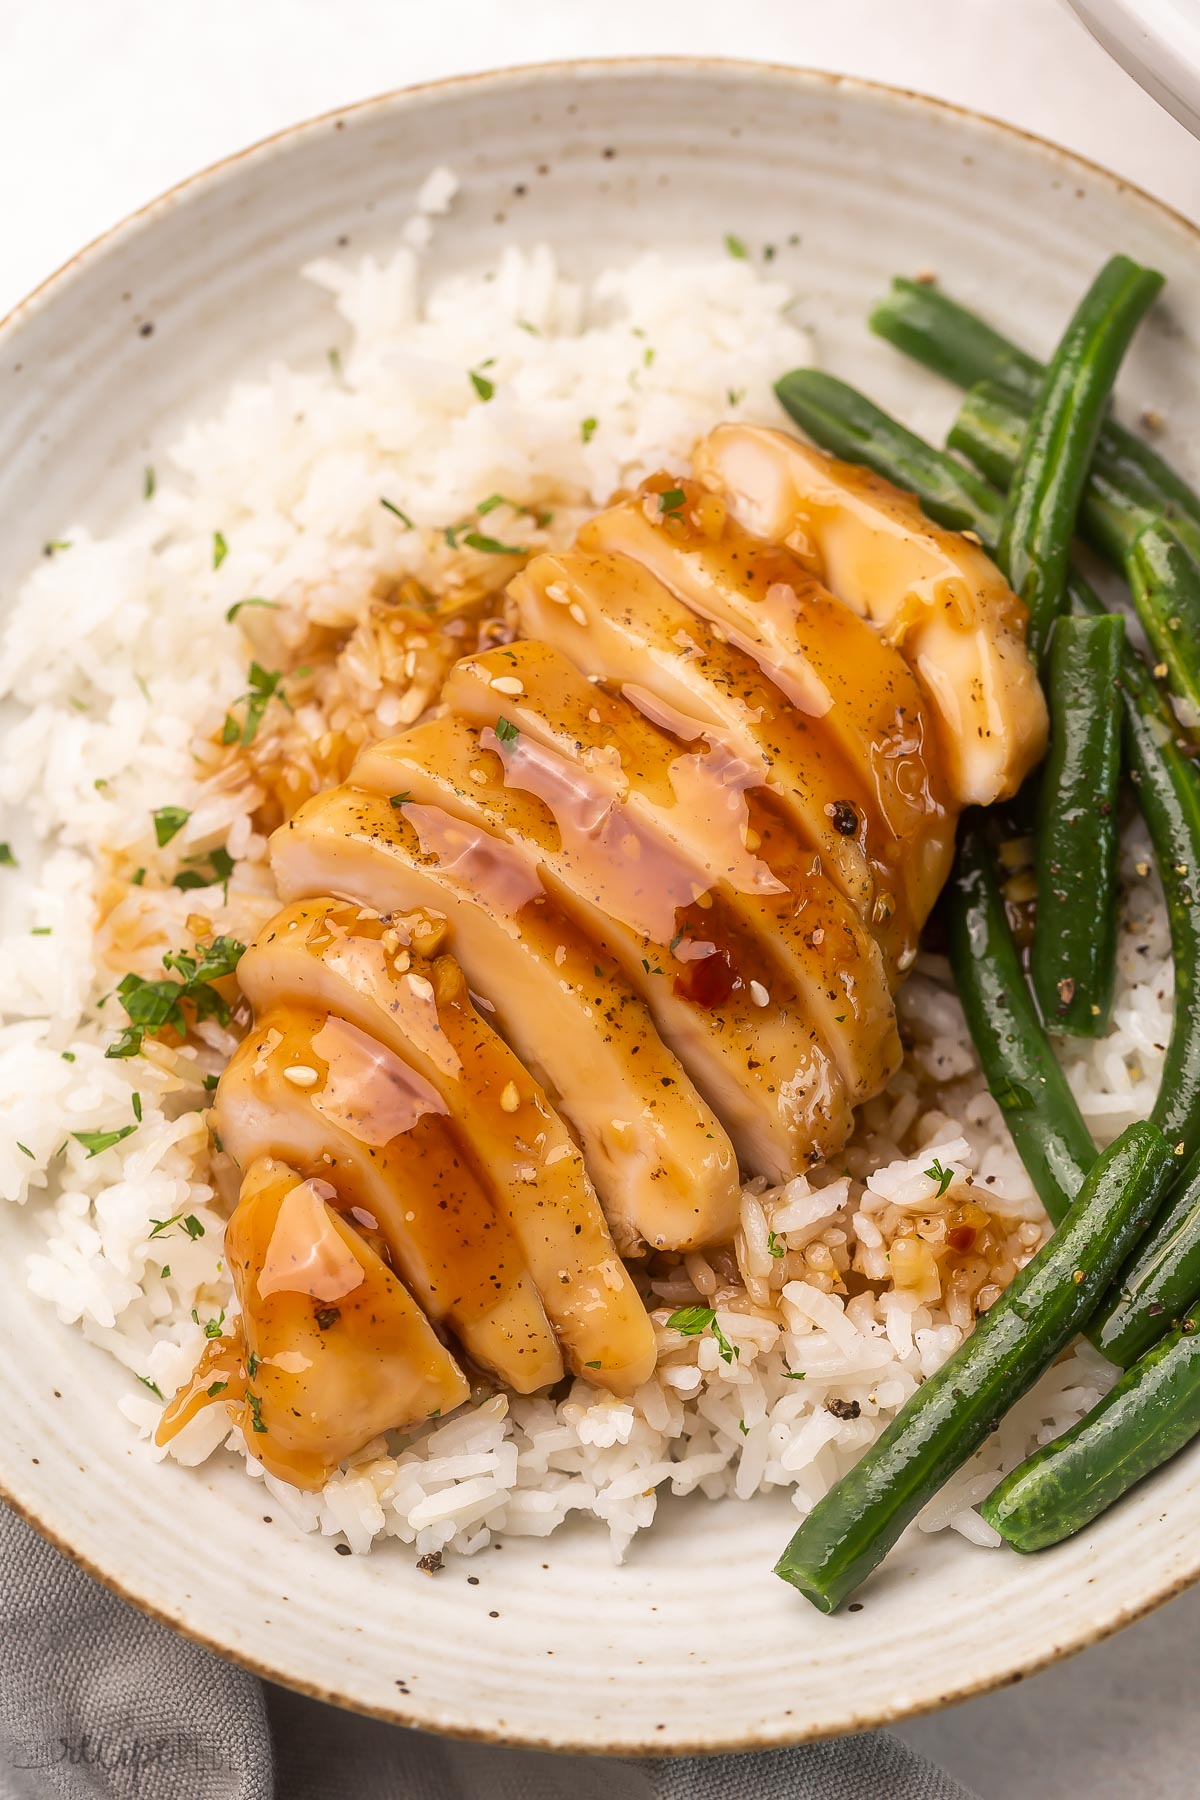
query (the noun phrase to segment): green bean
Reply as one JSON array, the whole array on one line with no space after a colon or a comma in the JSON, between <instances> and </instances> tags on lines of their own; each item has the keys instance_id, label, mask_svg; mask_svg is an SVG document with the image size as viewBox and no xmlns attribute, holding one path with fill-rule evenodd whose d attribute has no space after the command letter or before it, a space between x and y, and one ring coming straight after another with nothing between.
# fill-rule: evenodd
<instances>
[{"instance_id":1,"label":"green bean","mask_svg":"<svg viewBox=\"0 0 1200 1800\"><path fill-rule=\"evenodd\" d=\"M974 820L961 833L958 855L946 892L951 957L959 995L988 1086L1001 1109L1023 1163L1049 1216L1056 1224L1064 1217L1097 1151L1037 1015L1008 924L1004 902L982 825Z\"/></svg>"},{"instance_id":2,"label":"green bean","mask_svg":"<svg viewBox=\"0 0 1200 1800\"><path fill-rule=\"evenodd\" d=\"M1081 301L1051 359L1031 412L1010 486L997 556L1011 586L1025 602L1029 613L1027 643L1036 661L1044 654L1053 622L1063 608L1075 521L1104 414L1120 363L1138 323L1163 286L1163 278L1120 255L1110 258Z\"/></svg>"},{"instance_id":3,"label":"green bean","mask_svg":"<svg viewBox=\"0 0 1200 1800\"><path fill-rule=\"evenodd\" d=\"M1079 1423L1028 1458L999 1484L981 1507L982 1516L1014 1548L1025 1554L1049 1547L1078 1532L1155 1469L1183 1448L1200 1430L1200 1335L1193 1315L1127 1370L1111 1391Z\"/></svg>"},{"instance_id":4,"label":"green bean","mask_svg":"<svg viewBox=\"0 0 1200 1800\"><path fill-rule=\"evenodd\" d=\"M1162 1071L1159 1094L1151 1116L1185 1159L1200 1149L1200 996L1196 993L1200 966L1200 783L1191 760L1178 741L1175 724L1141 658L1127 648L1121 676L1125 760L1153 846L1166 901L1173 956L1175 985L1172 1031ZM1075 581L1071 597L1077 610L1094 616L1106 610L1085 583Z\"/></svg>"},{"instance_id":5,"label":"green bean","mask_svg":"<svg viewBox=\"0 0 1200 1800\"><path fill-rule=\"evenodd\" d=\"M1119 682L1124 645L1124 622L1118 615L1095 618L1064 617L1056 624L1048 660L1048 697L1052 722L1051 744L1042 777L1036 838L1037 914L1030 972L1042 1015L1057 1031L1094 1038L1106 1030L1112 1005L1116 952L1116 894L1121 722Z\"/></svg>"},{"instance_id":6,"label":"green bean","mask_svg":"<svg viewBox=\"0 0 1200 1800\"><path fill-rule=\"evenodd\" d=\"M1200 1157L1193 1157L1182 1171L1165 1208L1103 1302L1087 1331L1097 1349L1124 1368L1132 1365L1188 1312L1200 1295Z\"/></svg>"},{"instance_id":7,"label":"green bean","mask_svg":"<svg viewBox=\"0 0 1200 1800\"><path fill-rule=\"evenodd\" d=\"M1137 536L1127 560L1127 571L1136 611L1166 678L1170 691L1187 703L1193 723L1200 723L1200 570L1167 524L1152 522Z\"/></svg>"},{"instance_id":8,"label":"green bean","mask_svg":"<svg viewBox=\"0 0 1200 1800\"><path fill-rule=\"evenodd\" d=\"M794 1535L775 1570L822 1611L830 1612L869 1575L931 1496L967 1460L1084 1323L1118 1267L1152 1215L1174 1163L1168 1146L1152 1125L1132 1124L1095 1164L1055 1234L1003 1292L951 1359L919 1388L865 1455L815 1508Z\"/></svg>"},{"instance_id":9,"label":"green bean","mask_svg":"<svg viewBox=\"0 0 1200 1800\"><path fill-rule=\"evenodd\" d=\"M1017 462L1029 412L1011 393L991 383L982 383L969 390L948 435L946 444L963 455L979 472L1003 491L1007 489ZM1122 569L1139 532L1156 517L1155 511L1133 499L1112 479L1104 453L1098 449L1093 457L1090 474L1080 504L1079 525L1088 542L1117 567Z\"/></svg>"},{"instance_id":10,"label":"green bean","mask_svg":"<svg viewBox=\"0 0 1200 1800\"><path fill-rule=\"evenodd\" d=\"M786 374L774 385L777 398L794 421L820 446L838 457L867 467L918 497L927 515L950 530L973 530L984 542L995 543L1003 513L1003 498L969 469L933 449L847 384L819 370L799 369Z\"/></svg>"},{"instance_id":11,"label":"green bean","mask_svg":"<svg viewBox=\"0 0 1200 1800\"><path fill-rule=\"evenodd\" d=\"M962 306L930 286L897 277L888 296L875 307L869 318L872 331L957 385L967 389L982 381L998 383L1031 405L1044 376L1044 367ZM1143 440L1110 418L1101 429L1099 443L1124 491L1150 508L1189 517L1200 525L1200 496Z\"/></svg>"}]
</instances>

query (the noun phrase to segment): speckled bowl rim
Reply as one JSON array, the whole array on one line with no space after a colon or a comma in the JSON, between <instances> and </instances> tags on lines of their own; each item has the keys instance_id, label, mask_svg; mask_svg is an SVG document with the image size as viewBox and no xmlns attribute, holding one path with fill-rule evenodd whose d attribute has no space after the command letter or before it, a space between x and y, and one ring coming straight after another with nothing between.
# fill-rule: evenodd
<instances>
[{"instance_id":1,"label":"speckled bowl rim","mask_svg":"<svg viewBox=\"0 0 1200 1800\"><path fill-rule=\"evenodd\" d=\"M274 154L284 146L339 125L348 116L402 107L427 96L473 88L518 87L580 74L600 79L655 72L670 80L716 69L796 83L797 87L854 92L880 103L930 112L1027 145L1057 165L1083 171L1114 194L1126 196L1179 229L1200 249L1200 227L1178 210L1096 162L1036 134L985 113L903 87L800 66L731 57L650 56L554 60L444 78L390 90L325 112L271 134L183 179L93 238L0 319L0 352L19 327L115 246L145 230L196 190L222 179L233 168ZM12 1479L0 1466L0 1499L70 1561L123 1601L205 1649L256 1676L323 1703L388 1723L452 1738L531 1750L628 1758L727 1754L790 1746L895 1724L1010 1685L1103 1641L1187 1591L1200 1580L1200 1542L1193 1565L1186 1572L1100 1623L1089 1623L1015 1669L955 1684L933 1699L877 1707L845 1717L841 1722L747 1733L701 1744L656 1741L601 1747L563 1735L545 1737L434 1723L400 1705L373 1706L333 1687L324 1687L265 1660L236 1652L136 1585L126 1585L77 1549L9 1485Z\"/></svg>"}]
</instances>

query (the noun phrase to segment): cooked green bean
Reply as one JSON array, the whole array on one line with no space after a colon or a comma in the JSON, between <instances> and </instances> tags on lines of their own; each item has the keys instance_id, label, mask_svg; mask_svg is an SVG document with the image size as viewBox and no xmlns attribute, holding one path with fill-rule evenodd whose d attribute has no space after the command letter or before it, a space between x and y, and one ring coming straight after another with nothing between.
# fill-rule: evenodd
<instances>
[{"instance_id":1,"label":"cooked green bean","mask_svg":"<svg viewBox=\"0 0 1200 1800\"><path fill-rule=\"evenodd\" d=\"M1175 973L1173 1027L1162 1072L1159 1094L1151 1117L1186 1159L1200 1148L1200 996L1196 993L1200 966L1200 781L1192 762L1178 741L1174 722L1141 658L1127 647L1121 678L1125 759L1151 839L1166 899ZM1078 611L1094 616L1105 612L1100 600L1078 579L1072 585L1072 602Z\"/></svg>"},{"instance_id":2,"label":"cooked green bean","mask_svg":"<svg viewBox=\"0 0 1200 1800\"><path fill-rule=\"evenodd\" d=\"M869 1575L931 1496L967 1460L1083 1324L1155 1210L1174 1164L1170 1148L1153 1126L1137 1122L1096 1161L1071 1208L1048 1243L1013 1280L950 1360L917 1390L875 1444L816 1507L795 1533L775 1570L822 1611L830 1612Z\"/></svg>"},{"instance_id":3,"label":"cooked green bean","mask_svg":"<svg viewBox=\"0 0 1200 1800\"><path fill-rule=\"evenodd\" d=\"M1027 1172L1050 1218L1057 1224L1065 1215L1096 1155L1094 1143L1038 1018L1009 926L994 864L981 824L973 821L961 834L957 860L946 890L950 954L960 998L988 1086L1001 1109Z\"/></svg>"},{"instance_id":4,"label":"cooked green bean","mask_svg":"<svg viewBox=\"0 0 1200 1800\"><path fill-rule=\"evenodd\" d=\"M1193 723L1200 723L1200 570L1168 525L1152 521L1137 537L1127 560L1127 571L1135 608L1172 693L1187 703Z\"/></svg>"},{"instance_id":5,"label":"cooked green bean","mask_svg":"<svg viewBox=\"0 0 1200 1800\"><path fill-rule=\"evenodd\" d=\"M1107 1357L1125 1368L1133 1364L1186 1314L1200 1295L1200 1157L1193 1157L1179 1176L1167 1206L1106 1297L1088 1329L1089 1338Z\"/></svg>"},{"instance_id":6,"label":"cooked green bean","mask_svg":"<svg viewBox=\"0 0 1200 1800\"><path fill-rule=\"evenodd\" d=\"M1178 1452L1200 1431L1200 1335L1193 1315L1127 1370L1110 1393L1075 1426L1031 1456L1004 1479L981 1506L982 1517L1016 1550L1027 1553L1051 1546L1078 1532L1152 1471Z\"/></svg>"},{"instance_id":7,"label":"cooked green bean","mask_svg":"<svg viewBox=\"0 0 1200 1800\"><path fill-rule=\"evenodd\" d=\"M1120 363L1138 323L1162 288L1164 278L1120 255L1110 258L1080 302L1049 363L1031 412L1010 486L997 557L1002 570L1029 610L1027 645L1037 661L1044 654L1055 617L1063 610L1075 521L1104 414Z\"/></svg>"},{"instance_id":8,"label":"cooked green bean","mask_svg":"<svg viewBox=\"0 0 1200 1800\"><path fill-rule=\"evenodd\" d=\"M994 382L1012 391L1030 406L1044 376L1044 367L976 316L931 286L897 277L888 296L876 305L870 316L871 330L963 389L981 382ZM1200 496L1143 440L1110 418L1101 429L1099 446L1110 460L1110 469L1125 493L1154 510L1162 508L1200 523Z\"/></svg>"},{"instance_id":9,"label":"cooked green bean","mask_svg":"<svg viewBox=\"0 0 1200 1800\"><path fill-rule=\"evenodd\" d=\"M867 467L917 497L928 516L949 529L974 531L985 543L995 543L1003 513L1003 498L969 469L933 449L850 386L823 371L799 368L784 375L775 385L776 397L794 421L820 446L838 457Z\"/></svg>"},{"instance_id":10,"label":"cooked green bean","mask_svg":"<svg viewBox=\"0 0 1200 1800\"><path fill-rule=\"evenodd\" d=\"M1095 618L1063 617L1056 625L1048 659L1048 697L1052 723L1051 741L1041 783L1036 840L1037 914L1030 972L1043 1017L1058 1031L1094 1038L1106 1030L1112 1005L1116 954L1116 893L1121 723L1119 683L1124 646L1124 622L1118 615Z\"/></svg>"},{"instance_id":11,"label":"cooked green bean","mask_svg":"<svg viewBox=\"0 0 1200 1800\"><path fill-rule=\"evenodd\" d=\"M1029 412L1013 394L991 383L981 383L969 390L947 437L947 444L967 458L974 468L1003 491L1007 489L1015 469ZM1156 517L1155 511L1130 497L1110 476L1108 458L1097 448L1080 505L1079 525L1088 542L1118 568L1122 568L1139 532Z\"/></svg>"}]
</instances>

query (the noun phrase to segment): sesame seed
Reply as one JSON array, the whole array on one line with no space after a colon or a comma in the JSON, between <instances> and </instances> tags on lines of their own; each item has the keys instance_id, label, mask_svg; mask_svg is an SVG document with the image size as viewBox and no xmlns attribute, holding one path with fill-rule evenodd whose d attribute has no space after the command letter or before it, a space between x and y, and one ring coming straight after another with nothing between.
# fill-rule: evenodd
<instances>
[{"instance_id":1,"label":"sesame seed","mask_svg":"<svg viewBox=\"0 0 1200 1800\"><path fill-rule=\"evenodd\" d=\"M546 597L556 604L567 605L571 602L567 588L561 583L552 583L547 585L545 591Z\"/></svg>"},{"instance_id":2,"label":"sesame seed","mask_svg":"<svg viewBox=\"0 0 1200 1800\"><path fill-rule=\"evenodd\" d=\"M769 1003L769 993L765 986L756 980L752 980L749 985L750 996L755 1005L765 1008Z\"/></svg>"},{"instance_id":3,"label":"sesame seed","mask_svg":"<svg viewBox=\"0 0 1200 1800\"><path fill-rule=\"evenodd\" d=\"M310 1088L316 1085L319 1079L318 1071L302 1064L284 1069L284 1078L299 1088Z\"/></svg>"},{"instance_id":4,"label":"sesame seed","mask_svg":"<svg viewBox=\"0 0 1200 1800\"><path fill-rule=\"evenodd\" d=\"M520 1097L516 1085L513 1081L509 1081L504 1088L500 1097L500 1107L506 1113L515 1113L520 1105Z\"/></svg>"},{"instance_id":5,"label":"sesame seed","mask_svg":"<svg viewBox=\"0 0 1200 1800\"><path fill-rule=\"evenodd\" d=\"M431 983L426 979L414 973L409 973L406 978L410 990L417 998L427 1001L432 999L434 990Z\"/></svg>"},{"instance_id":6,"label":"sesame seed","mask_svg":"<svg viewBox=\"0 0 1200 1800\"><path fill-rule=\"evenodd\" d=\"M576 602L571 602L568 609L570 618L578 625L582 627L587 625L587 615L583 608Z\"/></svg>"},{"instance_id":7,"label":"sesame seed","mask_svg":"<svg viewBox=\"0 0 1200 1800\"><path fill-rule=\"evenodd\" d=\"M500 676L492 679L490 683L491 688L508 697L515 697L523 694L523 682L515 676Z\"/></svg>"}]
</instances>

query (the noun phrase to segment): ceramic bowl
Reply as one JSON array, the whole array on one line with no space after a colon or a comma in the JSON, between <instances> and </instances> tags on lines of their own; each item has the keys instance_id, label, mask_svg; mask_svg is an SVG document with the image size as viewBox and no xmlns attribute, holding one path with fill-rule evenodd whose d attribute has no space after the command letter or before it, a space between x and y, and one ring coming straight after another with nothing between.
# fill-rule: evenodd
<instances>
[{"instance_id":1,"label":"ceramic bowl","mask_svg":"<svg viewBox=\"0 0 1200 1800\"><path fill-rule=\"evenodd\" d=\"M111 527L138 471L186 413L211 408L231 378L278 355L323 357L327 315L295 270L315 254L387 246L430 167L451 163L464 189L432 255L439 270L492 258L507 241L550 240L577 270L652 246L712 245L733 230L755 247L771 241L824 361L931 429L948 421L954 396L866 334L866 307L894 271L935 270L1044 353L1097 265L1116 246L1165 270L1169 297L1140 338L1122 386L1133 409L1153 403L1169 418L1168 449L1186 466L1200 431L1199 363L1187 324L1200 317L1200 245L1192 228L1109 175L1016 132L913 96L791 69L685 61L552 66L489 75L392 95L282 134L173 191L89 249L21 306L0 334L0 593L9 588L65 518ZM880 1724L1005 1681L1103 1636L1184 1586L1200 1573L1200 1455L1183 1456L1090 1531L1037 1560L912 1535L859 1595L862 1609L823 1619L770 1572L795 1517L785 1499L668 1502L619 1569L600 1529L579 1524L546 1540L513 1540L429 1579L397 1545L365 1558L335 1555L332 1541L295 1535L238 1469L150 1464L113 1408L122 1374L12 1278L5 1284L6 1372L0 1387L0 1484L8 1498L62 1548L135 1604L279 1682L407 1725L542 1747L645 1754L765 1746ZM5 1266L14 1272L34 1238L33 1218L14 1209L0 1216Z\"/></svg>"},{"instance_id":2,"label":"ceramic bowl","mask_svg":"<svg viewBox=\"0 0 1200 1800\"><path fill-rule=\"evenodd\" d=\"M1142 87L1192 132L1200 136L1200 16L1191 0L1066 0L1089 31Z\"/></svg>"}]
</instances>

